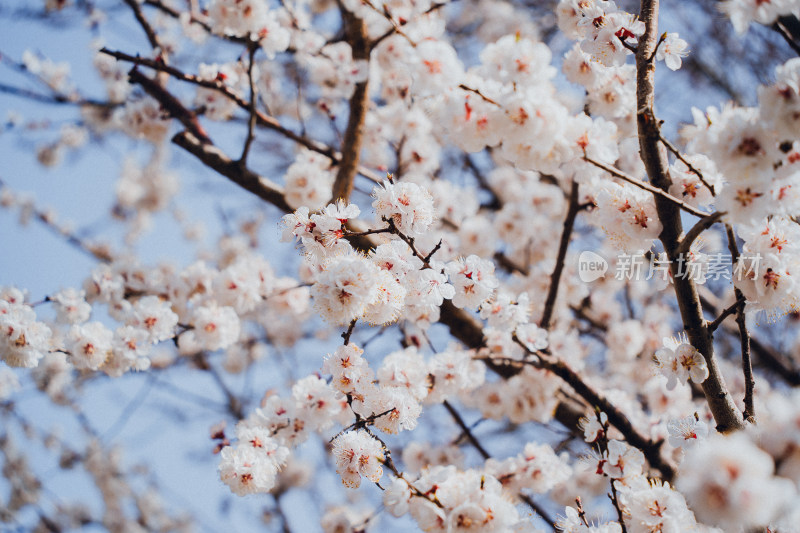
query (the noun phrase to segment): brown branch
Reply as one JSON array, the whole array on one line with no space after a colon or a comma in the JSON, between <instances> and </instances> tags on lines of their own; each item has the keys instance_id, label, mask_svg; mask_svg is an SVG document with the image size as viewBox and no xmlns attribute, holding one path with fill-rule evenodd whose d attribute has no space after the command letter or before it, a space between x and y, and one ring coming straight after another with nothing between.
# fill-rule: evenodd
<instances>
[{"instance_id":1,"label":"brown branch","mask_svg":"<svg viewBox=\"0 0 800 533\"><path fill-rule=\"evenodd\" d=\"M530 356L536 358L521 360L502 358L493 358L493 361L522 366L527 365L551 372L567 383L585 401L592 407L605 412L608 417L609 422L621 432L629 444L641 450L652 467L660 471L664 480L669 481L674 477L677 468L662 457L660 451L663 440L654 441L642 434L632 425L627 416L604 396L591 387L585 380L563 361L554 357L547 349L536 352L531 351L521 342L515 338L515 342Z\"/></svg>"},{"instance_id":2,"label":"brown branch","mask_svg":"<svg viewBox=\"0 0 800 533\"><path fill-rule=\"evenodd\" d=\"M153 28L145 17L137 0L123 0L132 10L137 21L144 31L150 44L153 49L159 49L160 54L164 54L165 50L161 45L157 35Z\"/></svg>"},{"instance_id":3,"label":"brown branch","mask_svg":"<svg viewBox=\"0 0 800 533\"><path fill-rule=\"evenodd\" d=\"M739 298L733 304L723 310L721 314L712 322L708 326L709 331L712 333L720 326L727 317L737 312L740 305L746 301L744 297Z\"/></svg>"},{"instance_id":4,"label":"brown branch","mask_svg":"<svg viewBox=\"0 0 800 533\"><path fill-rule=\"evenodd\" d=\"M248 125L247 134L239 163L245 167L248 155L253 141L255 137L255 127L257 119L256 107L257 103L257 92L256 85L253 78L254 61L254 57L258 49L258 43L251 41L248 44L249 59L247 72L249 85L250 95Z\"/></svg>"},{"instance_id":5,"label":"brown branch","mask_svg":"<svg viewBox=\"0 0 800 533\"><path fill-rule=\"evenodd\" d=\"M661 138L659 127L654 111L655 64L652 56L659 38L657 25L659 0L641 0L640 19L645 23L645 33L640 37L636 57L637 81L637 123L641 156L651 183L661 192L654 194L657 213L663 228L659 237L668 256L673 277L673 285L686 332L691 343L705 358L709 371L709 376L702 385L707 402L717 424L717 430L723 433L744 428L743 419L728 390L714 355L713 339L708 329L694 281L688 277L679 275L678 253L682 231L679 207L666 193L672 184L669 174L666 154L662 152L659 145Z\"/></svg>"},{"instance_id":6,"label":"brown branch","mask_svg":"<svg viewBox=\"0 0 800 533\"><path fill-rule=\"evenodd\" d=\"M737 299L736 314L736 322L739 330L742 362L742 366L745 382L744 410L743 415L744 419L751 423L755 423L754 393L755 383L752 367L751 355L750 336L746 326L745 305L745 298L740 288L734 287L735 295ZM732 264L735 266L739 258L739 251L733 228L730 224L726 224L726 232L729 250L731 254Z\"/></svg>"},{"instance_id":7,"label":"brown branch","mask_svg":"<svg viewBox=\"0 0 800 533\"><path fill-rule=\"evenodd\" d=\"M555 267L552 273L548 293L545 302L540 327L546 330L549 329L557 298L561 275L563 271L567 250L574 226L575 220L579 210L579 185L576 181L572 181L568 210L564 223L557 257Z\"/></svg>"},{"instance_id":8,"label":"brown branch","mask_svg":"<svg viewBox=\"0 0 800 533\"><path fill-rule=\"evenodd\" d=\"M712 196L716 196L715 188L706 181L702 173L688 161L678 149L665 137L664 137L659 128L659 134L660 140L676 157L678 159L686 165L690 172L695 174L704 186L711 192Z\"/></svg>"},{"instance_id":9,"label":"brown branch","mask_svg":"<svg viewBox=\"0 0 800 533\"><path fill-rule=\"evenodd\" d=\"M205 143L211 144L210 138L198 120L196 114L184 106L179 100L156 81L147 77L134 67L129 73L129 79L131 83L138 84L151 96L160 103L162 108L179 121L193 134L200 140Z\"/></svg>"},{"instance_id":10,"label":"brown branch","mask_svg":"<svg viewBox=\"0 0 800 533\"><path fill-rule=\"evenodd\" d=\"M341 148L342 153L332 191L333 199L348 201L353 190L354 180L357 171L364 134L364 127L369 102L368 85L368 78L355 85L354 91L349 103L349 118ZM370 49L365 21L359 18L345 8L341 8L345 28L346 38L351 47L354 60L369 60Z\"/></svg>"},{"instance_id":11,"label":"brown branch","mask_svg":"<svg viewBox=\"0 0 800 533\"><path fill-rule=\"evenodd\" d=\"M620 525L621 529L621 533L627 533L627 529L624 522L624 518L622 509L619 502L617 490L614 484L615 479L610 480L611 489L611 493L608 495L611 501L617 512L618 517L618 521Z\"/></svg>"},{"instance_id":12,"label":"brown branch","mask_svg":"<svg viewBox=\"0 0 800 533\"><path fill-rule=\"evenodd\" d=\"M208 167L225 176L238 185L266 201L274 205L285 212L293 211L286 201L283 190L280 186L242 166L237 162L232 160L218 148L209 142L205 142L189 131L184 131L174 136L172 142L194 155Z\"/></svg>"}]
</instances>

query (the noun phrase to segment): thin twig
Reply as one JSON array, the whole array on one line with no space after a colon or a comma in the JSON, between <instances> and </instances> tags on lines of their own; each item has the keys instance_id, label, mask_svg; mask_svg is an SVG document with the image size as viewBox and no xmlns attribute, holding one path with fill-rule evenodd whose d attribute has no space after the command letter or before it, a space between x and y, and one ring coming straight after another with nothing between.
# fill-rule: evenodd
<instances>
[{"instance_id":1,"label":"thin twig","mask_svg":"<svg viewBox=\"0 0 800 533\"><path fill-rule=\"evenodd\" d=\"M450 403L447 400L443 401L443 405L460 428L467 439L485 460L490 458L491 456L474 435L469 427L460 415Z\"/></svg>"},{"instance_id":2,"label":"thin twig","mask_svg":"<svg viewBox=\"0 0 800 533\"><path fill-rule=\"evenodd\" d=\"M161 55L165 53L164 49L161 45L156 33L144 15L137 0L123 0L132 10L137 21L144 31L150 44L152 49L159 49Z\"/></svg>"},{"instance_id":3,"label":"thin twig","mask_svg":"<svg viewBox=\"0 0 800 533\"><path fill-rule=\"evenodd\" d=\"M736 320L739 331L742 361L742 366L745 382L745 390L743 418L750 423L755 423L754 393L755 381L752 368L751 353L751 339L746 325L745 306L745 298L740 288L734 287L735 295L737 299L736 315ZM734 231L731 225L727 223L726 228L729 250L731 254L732 264L735 265L739 258L739 251Z\"/></svg>"},{"instance_id":4,"label":"thin twig","mask_svg":"<svg viewBox=\"0 0 800 533\"><path fill-rule=\"evenodd\" d=\"M610 499L617 512L618 517L618 521L620 525L622 533L628 533L624 521L623 512L619 502L616 488L614 484L614 479L611 479L610 486L611 484L611 493L609 496Z\"/></svg>"},{"instance_id":5,"label":"thin twig","mask_svg":"<svg viewBox=\"0 0 800 533\"><path fill-rule=\"evenodd\" d=\"M607 414L609 422L621 432L629 444L638 448L643 452L651 466L661 471L663 479L669 481L675 476L676 468L662 457L660 451L663 440L655 441L639 432L631 423L626 415L606 398L590 386L584 379L562 360L553 357L547 349L536 352L530 350L515 336L514 341L533 359L520 360L496 357L492 359L498 362L502 361L509 364L514 364L523 366L527 365L546 370L551 372L559 377L572 387L579 396L591 406L599 409Z\"/></svg>"},{"instance_id":6,"label":"thin twig","mask_svg":"<svg viewBox=\"0 0 800 533\"><path fill-rule=\"evenodd\" d=\"M549 329L557 298L561 275L563 271L567 250L574 226L575 220L579 210L579 183L573 180L571 188L568 211L563 226L559 248L555 266L551 276L550 284L541 319L540 327L546 330Z\"/></svg>"},{"instance_id":7,"label":"thin twig","mask_svg":"<svg viewBox=\"0 0 800 533\"><path fill-rule=\"evenodd\" d=\"M344 341L344 346L346 346L350 343L350 339L356 325L358 318L354 318L350 323L347 330L341 334Z\"/></svg>"},{"instance_id":8,"label":"thin twig","mask_svg":"<svg viewBox=\"0 0 800 533\"><path fill-rule=\"evenodd\" d=\"M254 57L258 49L258 43L250 41L248 44L249 59L247 72L250 92L250 99L247 135L239 162L239 165L246 166L248 155L253 141L255 137L255 127L257 119L256 107L257 105L257 92L256 85L253 78L254 62Z\"/></svg>"},{"instance_id":9,"label":"thin twig","mask_svg":"<svg viewBox=\"0 0 800 533\"><path fill-rule=\"evenodd\" d=\"M117 107L119 104L95 100L79 98L76 96L60 94L56 93L49 95L26 89L0 83L0 92L17 96L42 103L51 104L64 104L80 106L93 106L105 108L110 108Z\"/></svg>"},{"instance_id":10,"label":"thin twig","mask_svg":"<svg viewBox=\"0 0 800 533\"><path fill-rule=\"evenodd\" d=\"M709 213L697 209L683 201L652 185L650 183L644 182L626 174L618 169L600 162L594 160L587 156L582 158L589 163L602 169L616 177L628 183L674 203L678 207L689 213L702 218L709 215Z\"/></svg>"},{"instance_id":11,"label":"thin twig","mask_svg":"<svg viewBox=\"0 0 800 533\"><path fill-rule=\"evenodd\" d=\"M446 400L442 403L462 431L464 435L471 444L485 460L490 459L491 455L489 453L475 436L472 431L455 408ZM554 520L550 517L548 513L537 504L527 494L519 493L518 496L526 503L548 523L554 531L556 527Z\"/></svg>"},{"instance_id":12,"label":"thin twig","mask_svg":"<svg viewBox=\"0 0 800 533\"><path fill-rule=\"evenodd\" d=\"M713 333L723 322L727 317L737 312L738 309L741 303L743 303L747 300L743 296L741 299L737 299L733 304L723 310L721 314L712 322L708 324L709 332Z\"/></svg>"},{"instance_id":13,"label":"thin twig","mask_svg":"<svg viewBox=\"0 0 800 533\"><path fill-rule=\"evenodd\" d=\"M717 211L702 218L692 227L680 241L677 251L679 257L689 254L691 246L700 234L715 224L726 212Z\"/></svg>"},{"instance_id":14,"label":"thin twig","mask_svg":"<svg viewBox=\"0 0 800 533\"><path fill-rule=\"evenodd\" d=\"M216 90L234 102L237 106L246 111L250 112L250 103L239 95L224 83L218 80L207 80L194 75L188 74L176 68L157 61L103 48L100 52L124 61L161 71L170 74L173 78L196 85ZM277 132L296 143L312 151L322 154L336 164L340 161L342 156L330 147L317 141L307 138L292 131L285 127L275 118L257 110L256 116L258 125ZM357 166L357 172L374 183L380 183L384 180L376 173L362 166Z\"/></svg>"},{"instance_id":15,"label":"thin twig","mask_svg":"<svg viewBox=\"0 0 800 533\"><path fill-rule=\"evenodd\" d=\"M711 192L712 196L716 196L715 188L707 182L702 173L687 160L683 155L663 134L659 127L659 139L676 157L678 159L686 165L690 172L695 174L704 186Z\"/></svg>"}]
</instances>

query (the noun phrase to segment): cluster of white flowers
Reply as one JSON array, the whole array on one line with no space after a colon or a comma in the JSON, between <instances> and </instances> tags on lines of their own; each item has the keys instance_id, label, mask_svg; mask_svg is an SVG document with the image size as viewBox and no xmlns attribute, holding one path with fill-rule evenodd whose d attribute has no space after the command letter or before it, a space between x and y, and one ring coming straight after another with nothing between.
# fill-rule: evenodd
<instances>
[{"instance_id":1,"label":"cluster of white flowers","mask_svg":"<svg viewBox=\"0 0 800 533\"><path fill-rule=\"evenodd\" d=\"M600 0L581 1L575 0L563 0L557 7L559 28L571 38L581 41L581 48L592 56L592 58L606 66L618 66L623 64L631 51L625 45L631 45L632 41L644 33L645 25L635 15L619 10L614 1Z\"/></svg>"},{"instance_id":2,"label":"cluster of white flowers","mask_svg":"<svg viewBox=\"0 0 800 533\"><path fill-rule=\"evenodd\" d=\"M135 100L128 100L123 107L118 109L115 114L121 129L133 138L146 140L154 144L160 144L167 135L170 124L169 118L158 102L152 98L148 96Z\"/></svg>"},{"instance_id":3,"label":"cluster of white flowers","mask_svg":"<svg viewBox=\"0 0 800 533\"><path fill-rule=\"evenodd\" d=\"M772 457L753 443L747 434L741 432L728 436L716 434L688 451L681 465L681 471L676 486L686 497L700 520L728 531L740 528L751 528L767 526L796 502L797 488L789 479L774 476L774 463Z\"/></svg>"},{"instance_id":4,"label":"cluster of white flowers","mask_svg":"<svg viewBox=\"0 0 800 533\"><path fill-rule=\"evenodd\" d=\"M657 215L652 194L628 184L618 184L611 182L602 185L595 197L597 208L592 214L591 219L592 223L602 228L610 240L618 249L631 253L643 252L649 250L662 230L662 226Z\"/></svg>"},{"instance_id":5,"label":"cluster of white flowers","mask_svg":"<svg viewBox=\"0 0 800 533\"><path fill-rule=\"evenodd\" d=\"M621 521L590 525L583 511L568 506L558 528L571 532L653 532L793 526L800 459L800 397L758 382L759 426L729 437L708 436L712 415L682 383L702 384L710 377L706 358L684 338L668 339L670 308L653 292L671 282L667 271L645 289L623 280L598 279L591 291L574 280L570 251L548 325L541 322L557 249L570 181L578 185L581 218L606 232L603 245L638 254L651 249L653 261L669 262L653 245L663 231L651 192L614 178L592 162L613 165L635 180L646 180L637 133L636 74L631 56L645 24L609 0L559 0L557 25L575 42L560 62L537 36L532 21L499 0L479 0L452 19L430 0L343 1L345 40L313 27L335 11L331 2L289 2L275 8L261 0L209 0L198 10L173 17L166 6L154 21L163 49L153 53L176 68L182 61L172 29L196 43L211 32L233 46L258 44L269 60L250 66L270 128L309 147L282 161L285 204L295 211L282 218L282 242L296 241L304 254L298 279L278 276L269 261L256 254L257 223L243 231L253 242L226 237L189 267L145 266L127 257L115 257L96 267L82 289L66 288L33 305L20 290L0 287L0 357L9 366L32 367L31 380L57 404L69 405L73 375L103 372L111 376L170 364L172 354L158 358L159 344L175 344L177 354L199 360L212 351L227 372L242 372L271 346L296 349L313 303L332 331L349 325L345 342L321 361L321 371L292 382L290 395L266 394L259 407L236 425L233 444L219 437L219 477L236 495L285 491L282 471L291 468L292 450L318 432L328 445L344 486L381 482L384 506L394 516L410 515L424 532L535 532L515 506L519 495L548 493L562 506L579 494L601 495L611 486ZM736 280L750 310L796 311L800 302L800 230L795 222L800 188L800 58L777 67L774 83L758 88L758 107L726 106L695 114L695 124L684 129L686 154L669 164L670 195L696 208L721 210L744 243ZM653 443L668 441L659 458L680 465L674 485L652 479L643 452L627 443L602 412L581 424L591 450L587 473L569 465L569 454L537 441L467 470L458 438L445 445L409 441L423 414L443 402L462 428L467 428L450 403L456 401L495 427L551 422L561 401L582 393L536 365L548 358L575 370ZM146 226L147 215L174 206L178 175L164 168L164 146L173 120L156 98L132 92L125 70L112 56L97 53L93 63L105 85L109 106L82 105L83 123L64 125L57 142L40 147L38 157L48 167L108 126L156 145L148 164L124 160L113 212L134 230ZM357 171L396 169L396 176L372 189L372 197L331 203L331 188L347 147L324 144L315 129L321 119L338 134L345 102L367 80L370 84ZM799 14L795 0L727 0L721 4L741 33L752 20L768 25L785 14ZM404 348L376 358L349 340L357 322L384 326L397 321ZM185 107L205 119L228 122L242 104L215 89L198 86ZM197 65L197 80L217 83L246 99L245 52L236 61ZM21 62L60 98L72 99L68 68L27 52ZM476 341L435 351L442 335L432 326L447 312L446 319L473 322ZM325 531L366 530L375 517L347 508L331 508L321 520ZM689 44L669 31L661 36L653 58L679 70ZM450 25L478 24L482 47L468 59L445 32ZM90 448L86 465L100 486L113 486L114 460ZM456 184L448 180L452 151L447 142L461 150L473 175ZM363 21L370 45L368 60L350 43L350 16ZM379 434L402 436L402 476ZM11 398L20 381L0 367L0 399ZM704 283L708 257L694 246L686 268L699 267L698 285ZM555 63L582 89L575 98L556 84ZM29 203L3 191L0 205L19 205L23 220L35 212ZM718 357L734 398L744 393L742 379L727 379L733 365ZM282 95L291 76L303 93L289 104ZM376 214L374 228L357 220L369 200ZM40 307L54 311L52 322L36 318ZM226 126L211 124L214 139ZM508 272L496 274L493 258ZM660 375L651 373L653 352Z\"/></svg>"},{"instance_id":6,"label":"cluster of white flowers","mask_svg":"<svg viewBox=\"0 0 800 533\"><path fill-rule=\"evenodd\" d=\"M340 41L335 43L325 45L311 53L303 53L297 58L307 71L313 83L322 88L322 97L317 105L327 112L332 113L341 101L350 97L355 89L356 84L366 80L368 76L367 60L354 60L351 46L346 42Z\"/></svg>"},{"instance_id":7,"label":"cluster of white flowers","mask_svg":"<svg viewBox=\"0 0 800 533\"><path fill-rule=\"evenodd\" d=\"M336 470L342 476L342 481L347 487L356 488L360 485L362 476L373 482L379 482L383 473L381 462L384 458L381 442L369 435L365 430L347 431L332 441L333 454L336 461Z\"/></svg>"},{"instance_id":8,"label":"cluster of white flowers","mask_svg":"<svg viewBox=\"0 0 800 533\"><path fill-rule=\"evenodd\" d=\"M304 206L311 210L321 209L327 204L330 198L334 177L330 167L330 160L310 150L305 150L300 152L295 160L286 171L285 180L285 195L287 203L295 209Z\"/></svg>"},{"instance_id":9,"label":"cluster of white flowers","mask_svg":"<svg viewBox=\"0 0 800 533\"><path fill-rule=\"evenodd\" d=\"M68 62L55 63L51 59L40 56L29 50L25 50L22 55L22 64L26 70L40 79L57 93L67 94L74 88L70 79L70 66Z\"/></svg>"},{"instance_id":10,"label":"cluster of white flowers","mask_svg":"<svg viewBox=\"0 0 800 533\"><path fill-rule=\"evenodd\" d=\"M273 438L268 430L263 427L240 425L236 429L237 442L235 446L226 446L221 450L219 470L221 480L227 484L235 494L243 495L268 491L274 486L278 472L286 462L290 453L288 448L279 444L277 440Z\"/></svg>"},{"instance_id":11,"label":"cluster of white flowers","mask_svg":"<svg viewBox=\"0 0 800 533\"><path fill-rule=\"evenodd\" d=\"M475 255L471 255L466 258L450 262L445 265L445 269L455 289L455 294L452 299L453 305L460 308L476 308L491 297L499 283L494 274L494 264L489 260L483 259Z\"/></svg>"},{"instance_id":12,"label":"cluster of white flowers","mask_svg":"<svg viewBox=\"0 0 800 533\"><path fill-rule=\"evenodd\" d=\"M220 454L219 470L221 479L237 494L263 493L271 490L277 482L277 474L290 458L290 449L304 442L309 436L311 431L324 431L330 428L336 420L343 424L352 419L344 396L318 377L310 376L294 383L291 398L287 400L275 395L269 397L262 408L257 409L246 418L238 423L236 428L237 442L233 445L223 447Z\"/></svg>"},{"instance_id":13,"label":"cluster of white flowers","mask_svg":"<svg viewBox=\"0 0 800 533\"><path fill-rule=\"evenodd\" d=\"M735 273L734 282L748 300L747 309L764 310L774 315L795 310L800 302L800 287L797 282L800 277L800 227L795 223L783 217L774 217L758 225L740 227L739 234L744 240L743 252L734 268Z\"/></svg>"},{"instance_id":14,"label":"cluster of white flowers","mask_svg":"<svg viewBox=\"0 0 800 533\"><path fill-rule=\"evenodd\" d=\"M43 323L36 320L36 314L32 307L24 302L24 294L18 289L11 287L0 287L0 352L3 361L10 366L28 368L37 366L40 360L50 349L51 337L52 333L50 328Z\"/></svg>"},{"instance_id":15,"label":"cluster of white flowers","mask_svg":"<svg viewBox=\"0 0 800 533\"><path fill-rule=\"evenodd\" d=\"M433 198L427 190L414 183L408 182L393 183L384 181L382 188L375 187L373 194L375 200L372 205L376 212L376 216L380 219L390 219L398 230L408 236L415 236L424 234L429 228L433 221L434 211Z\"/></svg>"},{"instance_id":16,"label":"cluster of white flowers","mask_svg":"<svg viewBox=\"0 0 800 533\"><path fill-rule=\"evenodd\" d=\"M501 533L519 532L534 533L538 532L529 521L521 517L513 504L504 493L502 484L493 475L477 470L460 471L454 466L436 466L423 470L418 479L412 481L396 478L383 494L384 504L389 512L396 517L410 514L422 530L428 533L442 532L465 533L472 531L489 531Z\"/></svg>"},{"instance_id":17,"label":"cluster of white flowers","mask_svg":"<svg viewBox=\"0 0 800 533\"><path fill-rule=\"evenodd\" d=\"M245 37L258 42L262 49L272 58L277 52L285 51L290 44L291 34L282 22L280 12L268 9L267 3L256 0L213 0L208 6L208 15L213 29L217 34Z\"/></svg>"},{"instance_id":18,"label":"cluster of white flowers","mask_svg":"<svg viewBox=\"0 0 800 533\"><path fill-rule=\"evenodd\" d=\"M519 494L524 488L534 493L541 494L548 492L557 485L567 480L572 475L572 470L567 463L566 454L557 456L551 447L546 444L527 443L520 455L500 461L492 459L487 461L485 467L486 471L500 481L506 489Z\"/></svg>"}]
</instances>

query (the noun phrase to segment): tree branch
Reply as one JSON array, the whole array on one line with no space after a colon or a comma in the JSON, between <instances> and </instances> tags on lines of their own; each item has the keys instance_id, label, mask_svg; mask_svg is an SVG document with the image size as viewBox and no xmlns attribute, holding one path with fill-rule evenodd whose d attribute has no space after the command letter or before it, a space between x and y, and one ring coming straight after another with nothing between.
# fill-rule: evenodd
<instances>
[{"instance_id":1,"label":"tree branch","mask_svg":"<svg viewBox=\"0 0 800 533\"><path fill-rule=\"evenodd\" d=\"M258 49L258 44L251 41L248 44L248 57L249 59L247 72L249 85L250 95L248 125L247 135L239 163L245 167L250 148L255 137L255 127L257 119L257 102L256 98L257 92L253 77L254 57Z\"/></svg>"},{"instance_id":2,"label":"tree branch","mask_svg":"<svg viewBox=\"0 0 800 533\"><path fill-rule=\"evenodd\" d=\"M354 181L358 166L363 139L364 127L369 102L368 85L368 79L356 84L349 105L349 115L348 122L341 148L342 153L332 191L333 199L348 201L353 189ZM370 50L365 22L343 7L341 9L347 40L351 47L354 60L369 60Z\"/></svg>"},{"instance_id":3,"label":"tree branch","mask_svg":"<svg viewBox=\"0 0 800 533\"><path fill-rule=\"evenodd\" d=\"M745 391L744 404L745 408L743 414L744 419L751 423L755 423L754 393L755 383L752 367L751 355L750 336L747 329L745 311L745 298L740 288L734 287L735 295L737 299L736 310L736 322L739 330L742 362L742 366L745 382ZM726 224L726 232L729 250L731 254L732 264L735 266L739 258L739 251L734 232L731 224Z\"/></svg>"},{"instance_id":4,"label":"tree branch","mask_svg":"<svg viewBox=\"0 0 800 533\"><path fill-rule=\"evenodd\" d=\"M174 136L172 142L195 156L207 166L226 177L246 190L286 212L293 211L286 201L282 187L242 166L237 162L232 160L218 148L209 142L205 142L189 131L184 131Z\"/></svg>"},{"instance_id":5,"label":"tree branch","mask_svg":"<svg viewBox=\"0 0 800 533\"><path fill-rule=\"evenodd\" d=\"M156 33L144 15L137 0L123 0L132 10L137 21L144 31L150 44L152 49L159 49L160 54L164 54L164 50L160 43L160 42Z\"/></svg>"},{"instance_id":6,"label":"tree branch","mask_svg":"<svg viewBox=\"0 0 800 533\"><path fill-rule=\"evenodd\" d=\"M557 257L555 267L552 273L550 284L540 324L540 327L546 330L549 329L552 316L554 309L560 283L560 278L563 271L566 255L571 235L573 230L576 217L579 211L579 185L576 181L572 181L568 210L564 223Z\"/></svg>"},{"instance_id":7,"label":"tree branch","mask_svg":"<svg viewBox=\"0 0 800 533\"><path fill-rule=\"evenodd\" d=\"M686 332L691 343L705 358L709 371L709 376L702 385L707 402L717 424L717 430L723 433L744 428L743 420L727 388L714 356L713 340L704 317L696 286L689 277L679 275L678 255L682 230L679 207L666 193L672 183L669 175L666 154L660 150L659 143L661 139L659 125L654 112L654 80L655 68L653 53L659 38L657 25L659 0L641 0L640 20L645 23L645 33L640 38L636 57L637 79L637 123L641 156L651 183L663 193L654 195L658 215L663 227L659 237L668 256L673 277L673 285Z\"/></svg>"},{"instance_id":8,"label":"tree branch","mask_svg":"<svg viewBox=\"0 0 800 533\"><path fill-rule=\"evenodd\" d=\"M680 241L677 252L679 256L683 256L689 253L692 244L702 232L708 229L722 217L727 213L723 212L715 212L700 219L686 234Z\"/></svg>"},{"instance_id":9,"label":"tree branch","mask_svg":"<svg viewBox=\"0 0 800 533\"><path fill-rule=\"evenodd\" d=\"M198 120L196 114L187 108L174 96L157 82L141 73L135 66L129 73L129 79L131 83L138 84L151 96L160 103L163 109L168 112L170 116L175 118L181 122L194 136L204 143L211 144L211 140L206 132Z\"/></svg>"}]
</instances>

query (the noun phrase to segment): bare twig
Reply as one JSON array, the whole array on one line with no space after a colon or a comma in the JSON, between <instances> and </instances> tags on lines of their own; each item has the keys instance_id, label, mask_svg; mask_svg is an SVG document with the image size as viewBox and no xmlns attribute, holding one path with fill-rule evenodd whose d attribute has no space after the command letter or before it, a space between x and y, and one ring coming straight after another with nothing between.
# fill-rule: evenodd
<instances>
[{"instance_id":1,"label":"bare twig","mask_svg":"<svg viewBox=\"0 0 800 533\"><path fill-rule=\"evenodd\" d=\"M618 497L617 490L614 484L614 479L611 479L610 481L611 489L611 493L608 495L611 501L617 512L618 517L618 521L620 525L622 533L628 533L624 521L623 512L619 502Z\"/></svg>"},{"instance_id":2,"label":"bare twig","mask_svg":"<svg viewBox=\"0 0 800 533\"><path fill-rule=\"evenodd\" d=\"M343 344L346 346L349 344L351 336L353 332L357 322L357 318L351 321L346 331L342 333L342 337L344 342Z\"/></svg>"},{"instance_id":3,"label":"bare twig","mask_svg":"<svg viewBox=\"0 0 800 533\"><path fill-rule=\"evenodd\" d=\"M712 196L716 196L715 188L707 182L702 173L687 160L683 155L663 134L659 128L659 136L660 140L675 156L678 159L686 165L690 172L695 174L704 186L711 192Z\"/></svg>"},{"instance_id":4,"label":"bare twig","mask_svg":"<svg viewBox=\"0 0 800 533\"><path fill-rule=\"evenodd\" d=\"M712 322L708 326L709 331L712 333L720 326L727 317L737 312L739 305L747 300L743 297L738 299L731 305L723 310L721 314Z\"/></svg>"},{"instance_id":5,"label":"bare twig","mask_svg":"<svg viewBox=\"0 0 800 533\"><path fill-rule=\"evenodd\" d=\"M137 0L123 0L132 10L137 21L144 31L150 44L152 49L158 49L162 55L165 53L164 49L161 45L156 32L145 17Z\"/></svg>"},{"instance_id":6,"label":"bare twig","mask_svg":"<svg viewBox=\"0 0 800 533\"><path fill-rule=\"evenodd\" d=\"M647 191L674 204L681 209L689 213L702 218L708 215L709 213L702 211L671 195L659 188L628 175L616 168L594 160L585 155L583 159L591 164L600 168L620 179L637 187ZM651 183L653 178L651 175Z\"/></svg>"},{"instance_id":7,"label":"bare twig","mask_svg":"<svg viewBox=\"0 0 800 533\"><path fill-rule=\"evenodd\" d=\"M568 210L563 226L559 248L555 266L551 276L550 284L540 324L540 328L549 329L557 298L561 275L563 271L567 250L574 226L575 220L579 210L579 185L576 181L572 181Z\"/></svg>"},{"instance_id":8,"label":"bare twig","mask_svg":"<svg viewBox=\"0 0 800 533\"><path fill-rule=\"evenodd\" d=\"M464 435L483 458L485 460L490 458L491 456L474 435L469 427L460 415L450 403L446 399L443 403L443 405L447 410L456 423L462 431Z\"/></svg>"},{"instance_id":9,"label":"bare twig","mask_svg":"<svg viewBox=\"0 0 800 533\"><path fill-rule=\"evenodd\" d=\"M677 251L679 257L688 254L693 243L701 233L709 228L727 213L718 211L701 218L685 235L680 241Z\"/></svg>"},{"instance_id":10,"label":"bare twig","mask_svg":"<svg viewBox=\"0 0 800 533\"><path fill-rule=\"evenodd\" d=\"M737 300L736 311L736 322L739 330L742 362L742 366L745 382L745 393L744 402L745 408L743 414L744 419L751 423L755 423L754 393L755 383L752 367L751 354L751 341L749 333L747 329L745 313L745 298L742 292L739 288L735 287L734 289ZM730 224L726 224L726 233L728 241L729 250L731 254L732 264L735 265L739 258L739 251L733 228Z\"/></svg>"},{"instance_id":11,"label":"bare twig","mask_svg":"<svg viewBox=\"0 0 800 533\"><path fill-rule=\"evenodd\" d=\"M173 143L183 148L194 155L210 168L225 176L238 185L286 212L292 212L291 208L286 201L283 190L280 186L240 165L211 143L203 141L191 132L186 131L177 134L172 140Z\"/></svg>"},{"instance_id":12,"label":"bare twig","mask_svg":"<svg viewBox=\"0 0 800 533\"><path fill-rule=\"evenodd\" d=\"M256 85L253 78L254 61L254 57L258 49L258 43L251 41L248 44L248 67L247 71L250 94L248 126L247 134L241 156L239 160L239 165L246 166L248 155L253 141L255 137L255 127L257 119L257 92Z\"/></svg>"},{"instance_id":13,"label":"bare twig","mask_svg":"<svg viewBox=\"0 0 800 533\"><path fill-rule=\"evenodd\" d=\"M129 73L129 79L131 83L138 84L151 96L161 104L161 107L173 117L180 121L188 130L204 143L211 143L211 140L205 130L199 122L195 113L187 108L173 95L158 83L154 80L147 77L134 67Z\"/></svg>"}]
</instances>

